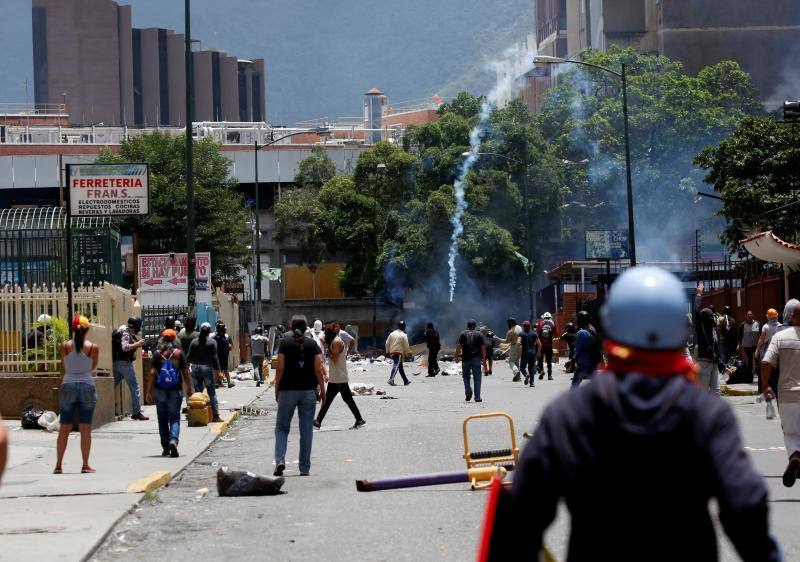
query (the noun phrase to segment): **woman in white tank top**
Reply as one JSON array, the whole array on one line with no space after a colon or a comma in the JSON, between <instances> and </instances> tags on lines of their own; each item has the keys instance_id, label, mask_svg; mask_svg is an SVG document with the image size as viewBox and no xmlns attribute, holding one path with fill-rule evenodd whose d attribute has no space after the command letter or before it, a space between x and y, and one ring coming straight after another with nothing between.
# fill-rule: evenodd
<instances>
[{"instance_id":1,"label":"woman in white tank top","mask_svg":"<svg viewBox=\"0 0 800 562\"><path fill-rule=\"evenodd\" d=\"M89 320L83 316L75 316L71 325L74 339L61 343L61 357L64 373L59 391L60 427L57 442L57 462L54 470L55 474L62 474L62 462L66 449L69 435L74 423L78 424L81 437L81 450L83 461L81 473L94 473L95 469L89 465L89 456L91 445L92 418L97 399L95 384L92 374L98 364L99 346L85 339L89 329Z\"/></svg>"},{"instance_id":2,"label":"woman in white tank top","mask_svg":"<svg viewBox=\"0 0 800 562\"><path fill-rule=\"evenodd\" d=\"M355 423L350 429L358 429L366 424L353 398L348 379L345 344L332 328L325 329L324 340L329 357L328 366L328 383L326 391L326 398L314 422L314 427L320 429L323 420L333 400L337 394L341 393L343 399L348 406L355 418Z\"/></svg>"}]
</instances>

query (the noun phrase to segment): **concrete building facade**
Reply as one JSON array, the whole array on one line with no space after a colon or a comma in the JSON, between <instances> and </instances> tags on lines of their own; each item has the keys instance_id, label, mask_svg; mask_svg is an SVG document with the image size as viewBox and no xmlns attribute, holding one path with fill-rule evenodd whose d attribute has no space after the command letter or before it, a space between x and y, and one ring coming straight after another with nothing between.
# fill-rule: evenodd
<instances>
[{"instance_id":1,"label":"concrete building facade","mask_svg":"<svg viewBox=\"0 0 800 562\"><path fill-rule=\"evenodd\" d=\"M750 74L762 102L769 111L778 107L784 99L797 97L800 92L800 81L793 71L793 63L800 54L800 13L794 0L762 0L756 4L746 0L583 0L536 0L534 5L536 26L536 49L540 55L568 58L589 47L604 51L612 45L634 48L643 53L663 55L683 63L688 74L695 74L707 66L726 60L735 60ZM534 111L538 109L542 96L552 84L552 77L518 76L522 86L518 93Z\"/></svg>"},{"instance_id":2,"label":"concrete building facade","mask_svg":"<svg viewBox=\"0 0 800 562\"><path fill-rule=\"evenodd\" d=\"M186 122L185 95L184 36L163 28L134 29L130 6L121 6L110 0L32 0L35 103L68 103L72 123L83 125L98 124L140 127L159 126L183 126ZM193 120L198 121L263 121L265 117L264 63L261 59L241 61L218 50L201 50L193 53L195 102ZM241 91L244 74L246 92Z\"/></svg>"}]
</instances>

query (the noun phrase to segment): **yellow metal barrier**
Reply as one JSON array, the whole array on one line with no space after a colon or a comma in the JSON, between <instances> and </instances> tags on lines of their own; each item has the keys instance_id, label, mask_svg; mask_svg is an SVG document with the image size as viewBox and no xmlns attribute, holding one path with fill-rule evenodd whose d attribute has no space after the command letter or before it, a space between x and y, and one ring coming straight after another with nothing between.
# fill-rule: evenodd
<instances>
[{"instance_id":1,"label":"yellow metal barrier","mask_svg":"<svg viewBox=\"0 0 800 562\"><path fill-rule=\"evenodd\" d=\"M490 486L491 474L499 467L508 470L513 470L518 462L519 452L516 441L514 422L510 415L500 412L468 416L464 421L462 427L464 446L464 458L466 462L467 469L470 473L471 486L473 490L486 488ZM472 421L489 419L504 418L508 423L511 444L510 448L484 451L470 451L468 426ZM487 469L488 479L472 477L474 469ZM476 476L483 473L475 472Z\"/></svg>"}]
</instances>

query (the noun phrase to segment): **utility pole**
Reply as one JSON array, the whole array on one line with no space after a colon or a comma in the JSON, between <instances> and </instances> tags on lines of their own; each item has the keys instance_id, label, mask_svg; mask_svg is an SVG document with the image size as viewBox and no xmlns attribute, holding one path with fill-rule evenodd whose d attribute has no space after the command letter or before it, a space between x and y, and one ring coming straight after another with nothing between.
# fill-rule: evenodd
<instances>
[{"instance_id":1,"label":"utility pole","mask_svg":"<svg viewBox=\"0 0 800 562\"><path fill-rule=\"evenodd\" d=\"M194 184L193 155L193 83L192 60L192 44L190 26L190 6L191 0L185 0L185 68L186 134L186 178L187 200L187 262L188 310L191 315L195 315L196 301L195 234Z\"/></svg>"}]
</instances>

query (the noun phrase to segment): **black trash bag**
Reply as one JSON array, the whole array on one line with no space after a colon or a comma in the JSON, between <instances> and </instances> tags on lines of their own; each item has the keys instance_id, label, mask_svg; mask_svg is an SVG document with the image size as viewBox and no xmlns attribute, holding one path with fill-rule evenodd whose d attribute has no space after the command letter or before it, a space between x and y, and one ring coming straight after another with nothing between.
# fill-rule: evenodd
<instances>
[{"instance_id":1,"label":"black trash bag","mask_svg":"<svg viewBox=\"0 0 800 562\"><path fill-rule=\"evenodd\" d=\"M232 470L227 467L221 467L217 473L217 488L219 496L248 496L277 495L285 481L283 477L276 477L264 475L257 475L248 471Z\"/></svg>"},{"instance_id":2,"label":"black trash bag","mask_svg":"<svg viewBox=\"0 0 800 562\"><path fill-rule=\"evenodd\" d=\"M44 428L38 424L38 419L43 413L43 411L34 409L32 406L26 406L21 413L21 425L23 429L31 429L44 430Z\"/></svg>"},{"instance_id":3,"label":"black trash bag","mask_svg":"<svg viewBox=\"0 0 800 562\"><path fill-rule=\"evenodd\" d=\"M736 357L729 360L727 368L730 374L727 384L747 384L753 382L753 373L741 359Z\"/></svg>"}]
</instances>

